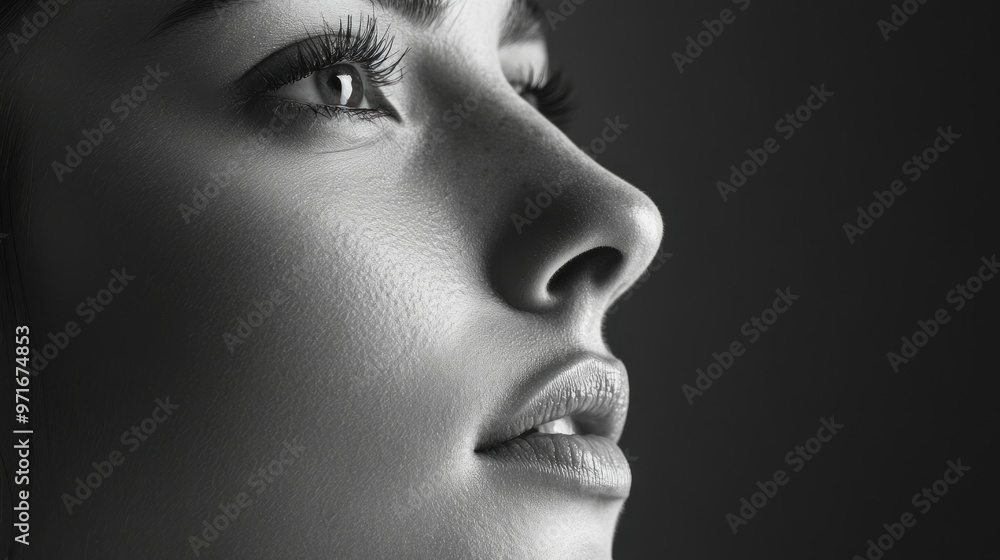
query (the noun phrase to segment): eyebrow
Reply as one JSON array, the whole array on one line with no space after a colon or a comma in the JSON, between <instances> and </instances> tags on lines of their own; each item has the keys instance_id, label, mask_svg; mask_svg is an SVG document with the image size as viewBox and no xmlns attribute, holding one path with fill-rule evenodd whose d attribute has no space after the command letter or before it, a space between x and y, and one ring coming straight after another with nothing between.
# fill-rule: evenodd
<instances>
[{"instance_id":1,"label":"eyebrow","mask_svg":"<svg viewBox=\"0 0 1000 560\"><path fill-rule=\"evenodd\" d=\"M259 2L263 0L184 0L184 2L171 12L156 26L147 39L200 22L210 20L240 6ZM504 21L501 34L501 46L540 38L544 35L541 23L544 17L536 0L513 0L511 7ZM450 0L370 0L385 9L396 12L414 23L427 27L441 20Z\"/></svg>"}]
</instances>

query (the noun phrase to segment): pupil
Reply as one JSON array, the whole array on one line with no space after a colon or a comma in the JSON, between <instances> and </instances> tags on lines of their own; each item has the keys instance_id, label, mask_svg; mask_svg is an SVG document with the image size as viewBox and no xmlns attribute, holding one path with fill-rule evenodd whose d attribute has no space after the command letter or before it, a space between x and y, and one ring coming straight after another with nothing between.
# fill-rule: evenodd
<instances>
[{"instance_id":1,"label":"pupil","mask_svg":"<svg viewBox=\"0 0 1000 560\"><path fill-rule=\"evenodd\" d=\"M364 97L363 85L359 72L353 65L341 64L334 67L327 81L327 85L331 92L334 104L347 107L359 107Z\"/></svg>"}]
</instances>

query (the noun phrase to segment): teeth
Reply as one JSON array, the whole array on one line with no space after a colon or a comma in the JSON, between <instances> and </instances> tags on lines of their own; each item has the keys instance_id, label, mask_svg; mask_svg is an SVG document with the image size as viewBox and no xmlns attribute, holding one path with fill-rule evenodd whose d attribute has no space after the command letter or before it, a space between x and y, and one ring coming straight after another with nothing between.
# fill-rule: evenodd
<instances>
[{"instance_id":1,"label":"teeth","mask_svg":"<svg viewBox=\"0 0 1000 560\"><path fill-rule=\"evenodd\" d=\"M572 420L568 417L565 417L543 424L534 427L521 434L519 438L526 438L537 433L563 435L575 435L578 433Z\"/></svg>"},{"instance_id":2,"label":"teeth","mask_svg":"<svg viewBox=\"0 0 1000 560\"><path fill-rule=\"evenodd\" d=\"M536 427L539 433L552 434L574 435L577 434L573 421L568 417L565 417L540 425Z\"/></svg>"}]
</instances>

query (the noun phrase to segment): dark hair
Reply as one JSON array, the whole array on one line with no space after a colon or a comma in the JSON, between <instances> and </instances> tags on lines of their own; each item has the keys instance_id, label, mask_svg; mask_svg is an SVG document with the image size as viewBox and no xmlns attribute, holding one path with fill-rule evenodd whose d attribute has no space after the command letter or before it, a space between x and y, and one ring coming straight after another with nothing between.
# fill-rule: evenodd
<instances>
[{"instance_id":1,"label":"dark hair","mask_svg":"<svg viewBox=\"0 0 1000 560\"><path fill-rule=\"evenodd\" d=\"M28 160L23 148L26 144L24 115L16 111L11 86L21 70L22 48L15 52L10 34L20 32L18 24L33 6L37 6L36 0L6 0L0 10L0 29L9 45L0 50L0 276L3 280L0 296L0 360L6 372L15 365L15 328L19 325L30 325L18 256L19 240L24 241L23 209L28 189ZM5 445L0 453L2 459L4 492L10 500L10 509L2 513L14 515L14 470L8 467L17 463L11 445ZM12 522L5 522L0 534L8 545L5 554L13 560L20 556L21 547L15 546ZM24 425L14 425L14 414L6 415L0 427L8 436L15 429L31 429L39 424L38 420ZM4 375L3 384L5 399L14 394L16 375ZM32 404L37 405L36 398L42 396L41 386L35 384L33 378ZM37 341L37 333L31 333L31 340ZM36 405L30 410L41 412ZM8 515L0 515L0 519L7 519Z\"/></svg>"},{"instance_id":2,"label":"dark hair","mask_svg":"<svg viewBox=\"0 0 1000 560\"><path fill-rule=\"evenodd\" d=\"M14 326L25 323L27 319L26 307L24 303L22 279L17 257L18 239L24 239L19 221L23 202L28 190L26 183L30 175L26 172L29 164L27 157L22 148L25 144L24 116L14 109L13 96L10 85L20 71L20 55L24 53L5 48L0 55L0 138L0 226L0 268L0 275L5 280L0 296L0 314L4 319L0 324L0 359L8 366L13 360ZM10 43L9 34L18 32L17 25L33 5L37 5L36 0L8 0L0 9L0 29Z\"/></svg>"},{"instance_id":3,"label":"dark hair","mask_svg":"<svg viewBox=\"0 0 1000 560\"><path fill-rule=\"evenodd\" d=\"M23 291L22 277L18 259L18 240L24 238L21 212L28 189L27 182L30 176L27 172L29 164L27 156L23 149L26 144L24 115L16 111L11 86L21 69L20 58L24 51L4 48L0 56L0 174L0 261L0 275L4 279L3 288L0 292L0 340L0 361L9 366L14 360L14 326L27 324L27 313ZM10 42L9 33L18 33L17 24L37 2L33 0L8 0L0 10L0 29Z\"/></svg>"}]
</instances>

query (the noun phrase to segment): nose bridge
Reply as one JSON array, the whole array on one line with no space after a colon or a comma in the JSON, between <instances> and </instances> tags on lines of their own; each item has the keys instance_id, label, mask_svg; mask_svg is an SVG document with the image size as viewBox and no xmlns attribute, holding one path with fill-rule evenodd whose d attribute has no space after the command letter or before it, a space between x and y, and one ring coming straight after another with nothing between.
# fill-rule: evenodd
<instances>
[{"instance_id":1,"label":"nose bridge","mask_svg":"<svg viewBox=\"0 0 1000 560\"><path fill-rule=\"evenodd\" d=\"M437 153L428 160L444 166L452 184L448 197L456 204L454 185L463 185L462 203L455 205L467 232L479 240L473 243L492 289L511 307L527 312L548 313L564 307L585 305L590 315L601 313L643 273L659 247L663 226L659 211L646 195L602 167L587 154L599 154L627 133L628 122L615 115L601 121L599 133L582 150L507 85L503 76L481 68L469 68L467 72L453 72L451 81L432 96L439 118L431 125L431 142Z\"/></svg>"}]
</instances>

